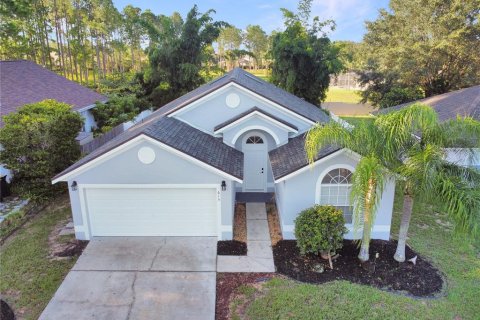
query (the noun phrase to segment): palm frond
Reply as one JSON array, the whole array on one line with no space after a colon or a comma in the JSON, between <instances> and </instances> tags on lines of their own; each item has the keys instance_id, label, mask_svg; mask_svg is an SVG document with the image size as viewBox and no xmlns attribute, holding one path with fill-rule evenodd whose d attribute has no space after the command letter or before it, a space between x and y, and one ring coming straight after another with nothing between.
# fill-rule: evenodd
<instances>
[{"instance_id":1,"label":"palm frond","mask_svg":"<svg viewBox=\"0 0 480 320\"><path fill-rule=\"evenodd\" d=\"M305 148L309 162L313 163L319 151L323 148L330 145L335 145L341 147L347 147L350 143L351 138L349 130L344 127L340 124L334 121L332 121L322 126L323 125L318 124L308 131L305 141Z\"/></svg>"},{"instance_id":2,"label":"palm frond","mask_svg":"<svg viewBox=\"0 0 480 320\"><path fill-rule=\"evenodd\" d=\"M354 232L358 233L363 224L363 239L370 239L377 211L383 192L386 180L386 171L378 158L374 155L370 155L362 158L357 165L352 177L352 187L350 200L353 207L354 219Z\"/></svg>"}]
</instances>

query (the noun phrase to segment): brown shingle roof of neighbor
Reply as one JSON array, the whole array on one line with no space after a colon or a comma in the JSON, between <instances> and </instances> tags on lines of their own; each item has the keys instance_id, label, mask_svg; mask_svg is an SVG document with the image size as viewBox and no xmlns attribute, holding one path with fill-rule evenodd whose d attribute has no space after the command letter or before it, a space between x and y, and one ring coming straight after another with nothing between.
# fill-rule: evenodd
<instances>
[{"instance_id":1,"label":"brown shingle roof of neighbor","mask_svg":"<svg viewBox=\"0 0 480 320\"><path fill-rule=\"evenodd\" d=\"M270 151L269 156L275 180L279 179L302 168L307 166L309 164L306 153L305 146L305 141L306 135L304 134L291 139L288 143ZM314 160L316 161L342 149L336 146L326 146L318 152Z\"/></svg>"},{"instance_id":2,"label":"brown shingle roof of neighbor","mask_svg":"<svg viewBox=\"0 0 480 320\"><path fill-rule=\"evenodd\" d=\"M437 113L440 121L445 121L456 118L457 116L470 117L480 121L480 85L470 87L426 98L420 100L383 109L373 112L374 115L383 114L398 110L417 102L431 106Z\"/></svg>"},{"instance_id":3,"label":"brown shingle roof of neighbor","mask_svg":"<svg viewBox=\"0 0 480 320\"><path fill-rule=\"evenodd\" d=\"M73 81L71 81L31 61L23 60L15 61L0 61L0 117L18 110L17 109L25 104L38 102L47 99L52 99L72 105L73 110L78 111L88 106L94 105L96 101L106 101L108 98ZM0 127L3 127L3 122L0 118Z\"/></svg>"},{"instance_id":4,"label":"brown shingle roof of neighbor","mask_svg":"<svg viewBox=\"0 0 480 320\"><path fill-rule=\"evenodd\" d=\"M236 68L223 76L212 81L168 103L154 112L142 121L92 152L53 178L55 180L91 161L109 151L142 134L146 134L179 150L238 178L243 178L243 153L224 144L221 139L212 137L177 120L166 116L175 111L216 90L229 83L234 82L256 93L281 105L290 110L315 122L325 123L330 121L330 117L316 106L254 76L240 68ZM174 130L174 136L168 136L172 134L165 130L160 130L162 125L168 126L175 125L181 126L184 131ZM181 148L186 140L192 140L187 148ZM151 135L153 128L157 128L157 135ZM228 154L225 158L224 151Z\"/></svg>"}]
</instances>

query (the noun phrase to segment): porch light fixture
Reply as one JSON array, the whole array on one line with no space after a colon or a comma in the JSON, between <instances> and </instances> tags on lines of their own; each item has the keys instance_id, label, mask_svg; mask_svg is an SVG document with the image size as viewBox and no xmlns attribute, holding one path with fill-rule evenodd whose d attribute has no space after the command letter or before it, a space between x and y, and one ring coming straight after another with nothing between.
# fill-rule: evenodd
<instances>
[{"instance_id":1,"label":"porch light fixture","mask_svg":"<svg viewBox=\"0 0 480 320\"><path fill-rule=\"evenodd\" d=\"M71 189L72 191L76 191L77 190L77 186L78 186L76 181L73 181L71 185Z\"/></svg>"},{"instance_id":2,"label":"porch light fixture","mask_svg":"<svg viewBox=\"0 0 480 320\"><path fill-rule=\"evenodd\" d=\"M221 183L221 187L222 191L226 191L226 182L223 180Z\"/></svg>"}]
</instances>

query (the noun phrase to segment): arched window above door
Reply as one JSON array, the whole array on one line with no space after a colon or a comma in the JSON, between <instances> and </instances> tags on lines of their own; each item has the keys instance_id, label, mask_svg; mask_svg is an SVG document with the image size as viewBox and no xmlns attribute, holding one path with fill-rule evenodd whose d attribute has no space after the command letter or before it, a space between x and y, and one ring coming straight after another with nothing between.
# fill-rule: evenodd
<instances>
[{"instance_id":1,"label":"arched window above door","mask_svg":"<svg viewBox=\"0 0 480 320\"><path fill-rule=\"evenodd\" d=\"M258 136L251 136L246 140L246 144L263 144L264 142L262 138Z\"/></svg>"}]
</instances>

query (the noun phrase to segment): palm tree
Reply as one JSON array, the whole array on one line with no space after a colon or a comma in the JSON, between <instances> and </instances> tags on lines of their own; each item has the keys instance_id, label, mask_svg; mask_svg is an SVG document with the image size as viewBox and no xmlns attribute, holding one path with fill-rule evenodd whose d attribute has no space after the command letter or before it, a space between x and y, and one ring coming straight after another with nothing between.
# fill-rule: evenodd
<instances>
[{"instance_id":1,"label":"palm tree","mask_svg":"<svg viewBox=\"0 0 480 320\"><path fill-rule=\"evenodd\" d=\"M480 172L470 168L447 161L447 147L464 147L458 151L464 157L475 157L474 148L480 146L480 123L471 118L459 118L445 122L440 122L435 111L427 105L415 104L410 107L377 118L375 122L385 136L387 142L398 146L395 157L402 160L395 170L404 180L404 197L397 249L393 258L399 262L405 262L405 246L414 203L414 199L436 203L454 220L456 230L472 234L476 234L480 215Z\"/></svg>"},{"instance_id":2,"label":"palm tree","mask_svg":"<svg viewBox=\"0 0 480 320\"><path fill-rule=\"evenodd\" d=\"M311 164L316 158L317 153L323 148L332 145L347 148L354 151L363 156L357 166L352 178L351 202L353 206L353 212L354 232L358 233L363 221L363 230L359 258L363 262L368 261L369 257L369 246L372 228L374 223L377 210L388 174L387 168L392 166L386 161L387 157L384 157L384 139L378 127L372 122L363 122L354 127L349 127L333 121L323 126L317 125L308 132L305 144L308 158Z\"/></svg>"},{"instance_id":3,"label":"palm tree","mask_svg":"<svg viewBox=\"0 0 480 320\"><path fill-rule=\"evenodd\" d=\"M308 132L305 146L309 161L313 162L319 150L330 145L335 145L353 150L362 156L353 175L351 201L354 208L355 231L360 229L359 223L363 220L363 232L359 257L360 261L367 261L370 237L379 201L381 197L386 175L398 175L404 182L404 203L397 251L394 258L398 261L405 261L405 246L413 205L414 198L433 200L443 205L444 209L456 222L457 229L469 232L476 232L480 207L480 172L445 161L445 148L453 145L471 147L478 145L480 138L480 123L469 118L460 118L444 123L440 123L434 110L427 106L416 104L407 108L385 115L381 115L373 121L363 122L353 128L346 127L333 121L323 126L317 125Z\"/></svg>"}]
</instances>

